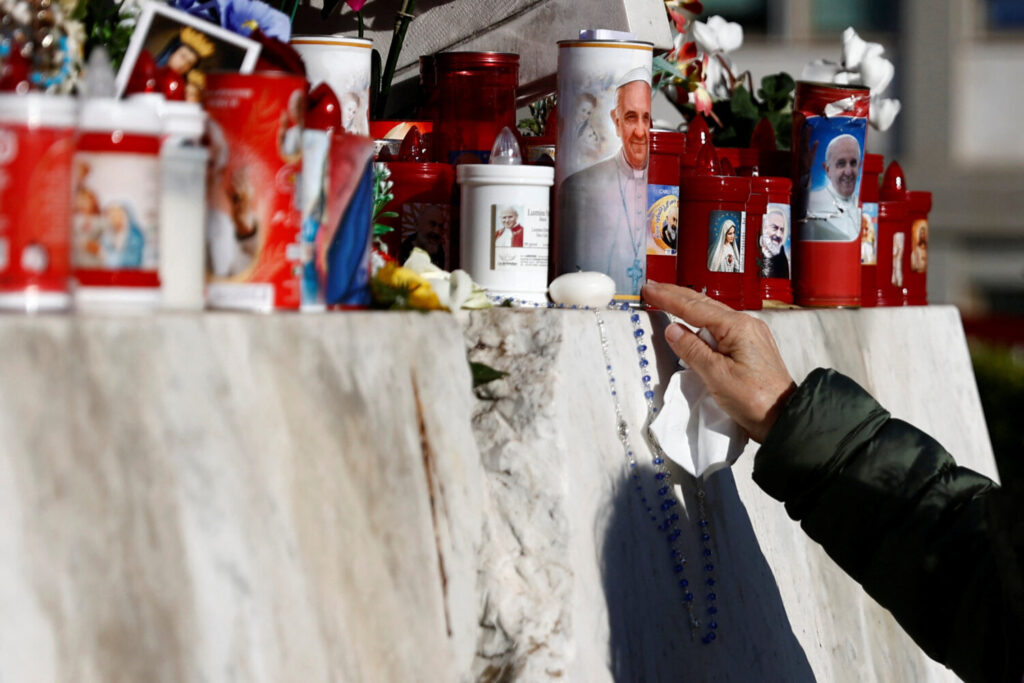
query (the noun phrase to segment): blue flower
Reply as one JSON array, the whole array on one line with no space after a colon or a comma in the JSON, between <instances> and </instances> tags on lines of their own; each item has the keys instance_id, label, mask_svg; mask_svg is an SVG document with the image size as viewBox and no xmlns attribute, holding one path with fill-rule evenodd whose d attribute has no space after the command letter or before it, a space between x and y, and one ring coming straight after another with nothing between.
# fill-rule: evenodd
<instances>
[{"instance_id":1,"label":"blue flower","mask_svg":"<svg viewBox=\"0 0 1024 683\"><path fill-rule=\"evenodd\" d=\"M290 40L291 26L289 17L282 12L272 8L259 0L216 0L220 6L221 25L226 28L242 35L248 35L257 27L266 36L286 43ZM186 2L191 0L177 0Z\"/></svg>"},{"instance_id":2,"label":"blue flower","mask_svg":"<svg viewBox=\"0 0 1024 683\"><path fill-rule=\"evenodd\" d=\"M218 0L174 0L171 4L172 7L186 12L194 16L214 23L220 25L220 11Z\"/></svg>"}]
</instances>

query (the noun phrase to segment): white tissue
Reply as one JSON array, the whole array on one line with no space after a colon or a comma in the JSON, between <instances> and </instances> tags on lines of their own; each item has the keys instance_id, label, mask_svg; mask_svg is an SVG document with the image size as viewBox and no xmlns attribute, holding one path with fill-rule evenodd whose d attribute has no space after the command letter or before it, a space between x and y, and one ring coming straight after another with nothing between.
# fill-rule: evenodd
<instances>
[{"instance_id":1,"label":"white tissue","mask_svg":"<svg viewBox=\"0 0 1024 683\"><path fill-rule=\"evenodd\" d=\"M664 404L650 428L667 456L695 477L705 477L735 462L746 446L748 437L744 430L721 409L710 394L700 376L694 370L682 370L673 374L664 395Z\"/></svg>"},{"instance_id":2,"label":"white tissue","mask_svg":"<svg viewBox=\"0 0 1024 683\"><path fill-rule=\"evenodd\" d=\"M845 98L826 104L824 111L824 116L828 118L847 115L851 112L856 105L858 97L852 96Z\"/></svg>"}]
</instances>

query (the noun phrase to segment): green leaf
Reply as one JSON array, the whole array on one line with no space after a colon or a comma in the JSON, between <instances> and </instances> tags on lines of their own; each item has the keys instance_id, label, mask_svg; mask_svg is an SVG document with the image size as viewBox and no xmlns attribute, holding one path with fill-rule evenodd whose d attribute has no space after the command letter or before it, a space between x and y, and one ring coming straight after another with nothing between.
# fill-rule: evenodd
<instances>
[{"instance_id":1,"label":"green leaf","mask_svg":"<svg viewBox=\"0 0 1024 683\"><path fill-rule=\"evenodd\" d=\"M757 106L748 90L743 86L737 86L733 93L730 105L731 112L737 117L745 119L757 120L760 116Z\"/></svg>"},{"instance_id":2,"label":"green leaf","mask_svg":"<svg viewBox=\"0 0 1024 683\"><path fill-rule=\"evenodd\" d=\"M781 72L777 74L765 76L762 80L758 95L764 102L768 110L778 111L783 109L792 102L793 94L795 87L795 80L787 73Z\"/></svg>"},{"instance_id":3,"label":"green leaf","mask_svg":"<svg viewBox=\"0 0 1024 683\"><path fill-rule=\"evenodd\" d=\"M493 368L485 364L471 361L469 363L471 371L473 384L474 389L495 380L500 379L508 375L508 373Z\"/></svg>"}]
</instances>

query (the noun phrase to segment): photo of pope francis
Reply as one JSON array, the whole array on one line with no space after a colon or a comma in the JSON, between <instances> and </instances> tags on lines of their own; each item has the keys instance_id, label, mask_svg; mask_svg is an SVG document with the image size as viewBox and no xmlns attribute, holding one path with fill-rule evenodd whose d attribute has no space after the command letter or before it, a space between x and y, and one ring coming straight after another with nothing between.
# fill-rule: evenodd
<instances>
[{"instance_id":1,"label":"photo of pope francis","mask_svg":"<svg viewBox=\"0 0 1024 683\"><path fill-rule=\"evenodd\" d=\"M647 176L651 122L651 75L648 69L639 67L631 70L618 80L615 93L615 106L609 113L621 145L612 155L567 177L558 189L559 272L594 271L605 273L615 281L617 296L638 296L645 280L646 262Z\"/></svg>"}]
</instances>

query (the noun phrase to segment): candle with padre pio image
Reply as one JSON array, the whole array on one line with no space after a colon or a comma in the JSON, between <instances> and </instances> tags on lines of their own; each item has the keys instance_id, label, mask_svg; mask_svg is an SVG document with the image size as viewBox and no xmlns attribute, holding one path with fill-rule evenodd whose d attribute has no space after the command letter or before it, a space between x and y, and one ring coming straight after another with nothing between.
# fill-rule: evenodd
<instances>
[{"instance_id":1,"label":"candle with padre pio image","mask_svg":"<svg viewBox=\"0 0 1024 683\"><path fill-rule=\"evenodd\" d=\"M583 31L580 40L559 41L558 74L558 135L556 167L556 202L555 275L580 270L605 273L615 281L617 300L639 303L641 287L646 279L649 140L651 124L651 94L652 44L625 39L613 32Z\"/></svg>"},{"instance_id":2,"label":"candle with padre pio image","mask_svg":"<svg viewBox=\"0 0 1024 683\"><path fill-rule=\"evenodd\" d=\"M793 192L793 216L795 229L794 286L796 303L805 306L839 307L860 305L861 275L860 245L861 225L858 200L869 107L869 89L864 87L798 82L794 102L793 146L797 159L797 172Z\"/></svg>"}]
</instances>

